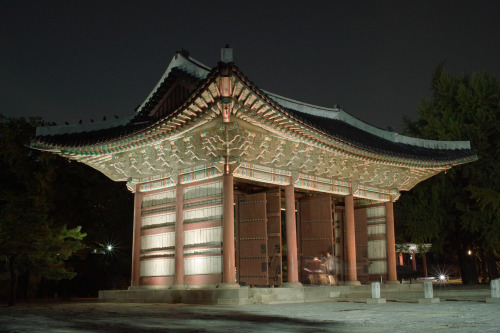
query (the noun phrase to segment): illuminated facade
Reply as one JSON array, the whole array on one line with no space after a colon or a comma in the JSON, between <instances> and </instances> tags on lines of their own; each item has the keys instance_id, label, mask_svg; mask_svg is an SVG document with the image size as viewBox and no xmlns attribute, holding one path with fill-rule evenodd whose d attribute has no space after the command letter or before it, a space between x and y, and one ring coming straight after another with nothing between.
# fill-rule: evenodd
<instances>
[{"instance_id":1,"label":"illuminated facade","mask_svg":"<svg viewBox=\"0 0 500 333\"><path fill-rule=\"evenodd\" d=\"M375 128L356 119L338 108L326 108L298 102L257 88L232 62L232 49L226 48L221 51L221 63L211 69L193 59L185 52L177 52L158 84L132 117L117 123L104 122L82 125L39 128L31 147L52 152L89 165L115 181L124 181L135 195L132 288L187 288L210 285L233 288L239 285L272 286L297 286L301 283L354 285L371 280L397 282L394 231L393 203L400 195L422 181L453 166L478 159L468 142L442 142L410 138Z\"/></svg>"}]
</instances>

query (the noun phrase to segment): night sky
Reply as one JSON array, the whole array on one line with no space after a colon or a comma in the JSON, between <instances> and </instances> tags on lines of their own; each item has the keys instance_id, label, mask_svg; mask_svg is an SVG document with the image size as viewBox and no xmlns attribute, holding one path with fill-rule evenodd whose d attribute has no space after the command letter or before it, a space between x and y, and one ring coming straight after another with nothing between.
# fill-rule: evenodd
<instances>
[{"instance_id":1,"label":"night sky","mask_svg":"<svg viewBox=\"0 0 500 333\"><path fill-rule=\"evenodd\" d=\"M434 69L440 61L447 60L446 68L452 73L486 71L500 77L500 1L236 1L40 1L0 0L0 113L6 116L41 116L47 121L77 123L81 118L85 122L129 115L146 98L161 76L177 50L187 49L192 57L213 68L220 58L220 50L227 42L234 50L235 63L245 75L260 88L297 100L327 107L339 104L343 110L371 124L385 129L389 126L401 131L403 114L415 120L419 97L430 95L430 80Z\"/></svg>"}]
</instances>

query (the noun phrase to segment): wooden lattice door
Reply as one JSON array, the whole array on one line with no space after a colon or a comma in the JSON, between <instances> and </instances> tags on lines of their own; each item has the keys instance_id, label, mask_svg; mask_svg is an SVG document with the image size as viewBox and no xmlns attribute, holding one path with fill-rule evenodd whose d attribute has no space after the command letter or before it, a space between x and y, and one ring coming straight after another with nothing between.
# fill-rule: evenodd
<instances>
[{"instance_id":1,"label":"wooden lattice door","mask_svg":"<svg viewBox=\"0 0 500 333\"><path fill-rule=\"evenodd\" d=\"M238 274L238 280L241 284L252 285L268 285L269 280L268 275L268 255L267 232L266 203L266 193L255 193L257 194L243 195L239 196L238 209L238 251L239 257L237 270Z\"/></svg>"},{"instance_id":2,"label":"wooden lattice door","mask_svg":"<svg viewBox=\"0 0 500 333\"><path fill-rule=\"evenodd\" d=\"M356 253L356 259L357 277L358 281L363 282L369 282L369 271L368 248L368 240L367 221L367 217L366 208L359 208L354 210L355 226Z\"/></svg>"},{"instance_id":3,"label":"wooden lattice door","mask_svg":"<svg viewBox=\"0 0 500 333\"><path fill-rule=\"evenodd\" d=\"M281 237L281 195L279 187L278 189L270 191L266 193L267 200L266 209L267 217L268 257L268 265L269 285L279 286L282 282L282 260Z\"/></svg>"},{"instance_id":4,"label":"wooden lattice door","mask_svg":"<svg viewBox=\"0 0 500 333\"><path fill-rule=\"evenodd\" d=\"M300 200L300 234L299 238L300 242L301 264L302 280L310 283L321 284L328 283L327 279L327 271L326 258L327 252L333 255L333 223L332 200L330 195L324 195L313 197L305 197Z\"/></svg>"}]
</instances>

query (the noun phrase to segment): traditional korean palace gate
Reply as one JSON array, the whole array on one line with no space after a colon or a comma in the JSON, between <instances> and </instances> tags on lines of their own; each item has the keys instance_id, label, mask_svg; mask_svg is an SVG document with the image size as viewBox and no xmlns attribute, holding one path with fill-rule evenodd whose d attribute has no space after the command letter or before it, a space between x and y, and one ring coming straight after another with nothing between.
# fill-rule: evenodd
<instances>
[{"instance_id":1,"label":"traditional korean palace gate","mask_svg":"<svg viewBox=\"0 0 500 333\"><path fill-rule=\"evenodd\" d=\"M131 118L114 124L99 123L79 126L39 128L31 147L52 152L89 165L116 181L125 181L135 197L131 290L158 288L186 289L213 286L236 289L240 286L298 286L302 284L336 284L355 285L373 280L397 283L393 204L402 191L409 190L421 181L453 166L478 159L468 142L443 142L415 139L377 129L356 119L339 109L314 106L262 91L252 84L232 62L232 49L224 48L219 66L210 69L182 52L177 53L157 86Z\"/></svg>"}]
</instances>

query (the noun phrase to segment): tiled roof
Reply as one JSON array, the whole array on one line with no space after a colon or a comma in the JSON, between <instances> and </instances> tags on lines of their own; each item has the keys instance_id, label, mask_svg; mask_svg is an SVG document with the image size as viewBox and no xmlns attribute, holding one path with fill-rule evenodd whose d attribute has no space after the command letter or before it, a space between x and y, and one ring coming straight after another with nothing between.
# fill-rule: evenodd
<instances>
[{"instance_id":1,"label":"tiled roof","mask_svg":"<svg viewBox=\"0 0 500 333\"><path fill-rule=\"evenodd\" d=\"M151 123L150 121L136 122L132 121L125 125L103 129L92 131L73 133L61 134L53 135L37 136L34 141L42 142L47 145L62 146L69 146L67 147L76 146L84 146L98 144L111 140L115 140L129 136L146 127Z\"/></svg>"},{"instance_id":2,"label":"tiled roof","mask_svg":"<svg viewBox=\"0 0 500 333\"><path fill-rule=\"evenodd\" d=\"M380 154L390 155L396 157L443 162L466 158L476 155L475 151L471 149L440 149L428 148L391 141L362 130L355 127L340 120L317 116L301 112L287 108L284 110L294 117L330 136L336 139L353 145L365 150L368 150Z\"/></svg>"},{"instance_id":3,"label":"tiled roof","mask_svg":"<svg viewBox=\"0 0 500 333\"><path fill-rule=\"evenodd\" d=\"M244 78L249 85L272 104L278 107L293 118L335 139L363 150L378 154L389 155L397 158L410 159L424 161L451 162L464 159L473 158L476 154L472 149L443 149L429 148L389 140L366 131L341 120L311 114L283 106L279 102L272 99L264 92L259 89L233 64L231 65L238 76ZM210 75L204 79L195 76L179 68L172 68L165 79L161 82L133 119L125 125L92 131L54 135L38 136L34 141L46 145L69 147L93 145L127 137L154 124L158 119L154 119L148 116L172 84L180 80L196 86L195 92L199 90L204 83L214 75L218 67L212 70Z\"/></svg>"},{"instance_id":4,"label":"tiled roof","mask_svg":"<svg viewBox=\"0 0 500 333\"><path fill-rule=\"evenodd\" d=\"M196 85L200 84L203 80L196 77L179 68L173 68L166 79L162 82L158 88L145 104L139 113L138 113L125 125L90 131L52 135L37 136L35 141L41 141L48 145L69 146L82 146L98 144L111 140L115 140L126 137L135 133L140 130L149 126L156 120L148 116L150 112L168 89L175 82L182 81Z\"/></svg>"},{"instance_id":5,"label":"tiled roof","mask_svg":"<svg viewBox=\"0 0 500 333\"><path fill-rule=\"evenodd\" d=\"M176 67L171 70L169 74L149 99L145 103L136 118L136 121L140 121L149 120L148 116L150 112L157 104L161 99L172 84L176 82L183 82L194 85L198 85L202 80L189 73L182 69Z\"/></svg>"}]
</instances>

